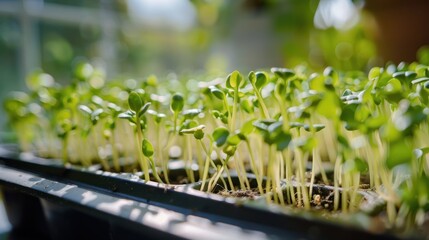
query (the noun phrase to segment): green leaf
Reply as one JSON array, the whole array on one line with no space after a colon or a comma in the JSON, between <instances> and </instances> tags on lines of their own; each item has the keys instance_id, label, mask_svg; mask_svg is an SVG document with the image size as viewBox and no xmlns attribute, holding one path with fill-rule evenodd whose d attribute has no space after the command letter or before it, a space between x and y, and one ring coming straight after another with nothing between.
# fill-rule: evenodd
<instances>
[{"instance_id":1,"label":"green leaf","mask_svg":"<svg viewBox=\"0 0 429 240\"><path fill-rule=\"evenodd\" d=\"M109 102L108 104L107 102L107 108L114 112L116 112L116 113L121 111L121 107L120 107L117 105L113 103Z\"/></svg>"},{"instance_id":2,"label":"green leaf","mask_svg":"<svg viewBox=\"0 0 429 240\"><path fill-rule=\"evenodd\" d=\"M330 66L329 66L325 68L323 72L324 77L325 76L327 76L331 77L335 75L335 70Z\"/></svg>"},{"instance_id":3,"label":"green leaf","mask_svg":"<svg viewBox=\"0 0 429 240\"><path fill-rule=\"evenodd\" d=\"M252 125L256 128L261 131L267 131L268 133L268 127L272 124L276 122L277 121L271 120L258 120L254 121Z\"/></svg>"},{"instance_id":4,"label":"green leaf","mask_svg":"<svg viewBox=\"0 0 429 240\"><path fill-rule=\"evenodd\" d=\"M401 135L402 135L401 131L399 131L393 123L389 122L387 122L387 124L381 128L381 134L384 139L390 141L396 141L402 137Z\"/></svg>"},{"instance_id":5,"label":"green leaf","mask_svg":"<svg viewBox=\"0 0 429 240\"><path fill-rule=\"evenodd\" d=\"M401 72L396 72L391 75L393 76L391 77L396 78L402 81L408 81L416 77L417 75L417 73L413 71L399 71Z\"/></svg>"},{"instance_id":6,"label":"green leaf","mask_svg":"<svg viewBox=\"0 0 429 240\"><path fill-rule=\"evenodd\" d=\"M212 136L215 142L217 147L224 145L230 133L229 132L227 128L221 126L217 128L213 131Z\"/></svg>"},{"instance_id":7,"label":"green leaf","mask_svg":"<svg viewBox=\"0 0 429 240\"><path fill-rule=\"evenodd\" d=\"M193 136L194 134L194 136L197 140L201 140L204 136L204 133L202 129L198 129L194 132Z\"/></svg>"},{"instance_id":8,"label":"green leaf","mask_svg":"<svg viewBox=\"0 0 429 240\"><path fill-rule=\"evenodd\" d=\"M402 80L405 80L405 72L403 71L399 72L396 72L392 74L392 77L395 78Z\"/></svg>"},{"instance_id":9,"label":"green leaf","mask_svg":"<svg viewBox=\"0 0 429 240\"><path fill-rule=\"evenodd\" d=\"M154 75L150 75L146 80L147 85L150 86L156 87L158 84L158 80L156 76Z\"/></svg>"},{"instance_id":10,"label":"green leaf","mask_svg":"<svg viewBox=\"0 0 429 240\"><path fill-rule=\"evenodd\" d=\"M354 159L356 170L362 173L366 173L368 171L369 167L368 168L368 163L362 159L358 157Z\"/></svg>"},{"instance_id":11,"label":"green leaf","mask_svg":"<svg viewBox=\"0 0 429 240\"><path fill-rule=\"evenodd\" d=\"M79 80L84 81L90 78L93 73L94 73L94 69L92 65L86 62L80 62L75 69L75 75Z\"/></svg>"},{"instance_id":12,"label":"green leaf","mask_svg":"<svg viewBox=\"0 0 429 240\"><path fill-rule=\"evenodd\" d=\"M326 77L322 75L314 73L314 74L311 75L309 81L310 89L318 91L324 91L325 89L325 79Z\"/></svg>"},{"instance_id":13,"label":"green leaf","mask_svg":"<svg viewBox=\"0 0 429 240\"><path fill-rule=\"evenodd\" d=\"M77 105L79 101L79 96L75 93L71 93L73 94L67 95L68 96L64 97L63 102L66 107L73 108L77 106L75 105Z\"/></svg>"},{"instance_id":14,"label":"green leaf","mask_svg":"<svg viewBox=\"0 0 429 240\"><path fill-rule=\"evenodd\" d=\"M149 108L151 104L151 102L148 102L142 106L139 110L137 115L138 115L139 118L146 113L146 112Z\"/></svg>"},{"instance_id":15,"label":"green leaf","mask_svg":"<svg viewBox=\"0 0 429 240\"><path fill-rule=\"evenodd\" d=\"M50 75L49 74L37 71L29 75L26 79L26 81L28 88L34 91L36 91L41 88L44 87L46 88L53 87L55 83L54 78Z\"/></svg>"},{"instance_id":16,"label":"green leaf","mask_svg":"<svg viewBox=\"0 0 429 240\"><path fill-rule=\"evenodd\" d=\"M343 137L345 136L339 135L337 137L338 144L339 143L346 148L349 148L350 146L349 142L348 142L347 138Z\"/></svg>"},{"instance_id":17,"label":"green leaf","mask_svg":"<svg viewBox=\"0 0 429 240\"><path fill-rule=\"evenodd\" d=\"M401 83L398 79L394 78L390 79L387 84L384 88L384 91L389 94L391 94L398 93L402 91L402 87Z\"/></svg>"},{"instance_id":18,"label":"green leaf","mask_svg":"<svg viewBox=\"0 0 429 240\"><path fill-rule=\"evenodd\" d=\"M248 76L249 79L253 86L254 85L256 89L256 90L260 91L261 88L267 83L268 79L266 75L267 74L263 72L259 72L253 73L255 72L251 71Z\"/></svg>"},{"instance_id":19,"label":"green leaf","mask_svg":"<svg viewBox=\"0 0 429 240\"><path fill-rule=\"evenodd\" d=\"M254 119L252 119L248 121L243 124L240 129L240 133L246 136L252 133L254 129L254 124L253 126Z\"/></svg>"},{"instance_id":20,"label":"green leaf","mask_svg":"<svg viewBox=\"0 0 429 240\"><path fill-rule=\"evenodd\" d=\"M387 122L387 118L385 116L381 115L377 116L376 116L368 118L365 122L365 124L368 128L369 129L373 131L378 129L383 126Z\"/></svg>"},{"instance_id":21,"label":"green leaf","mask_svg":"<svg viewBox=\"0 0 429 240\"><path fill-rule=\"evenodd\" d=\"M94 110L91 115L91 120L93 125L95 125L97 123L101 116L104 112L104 110L100 108L99 108L95 110Z\"/></svg>"},{"instance_id":22,"label":"green leaf","mask_svg":"<svg viewBox=\"0 0 429 240\"><path fill-rule=\"evenodd\" d=\"M227 142L229 145L236 146L242 141L240 140L245 140L245 136L240 133L236 133L238 134L229 135L228 139L227 137Z\"/></svg>"},{"instance_id":23,"label":"green leaf","mask_svg":"<svg viewBox=\"0 0 429 240\"><path fill-rule=\"evenodd\" d=\"M383 71L383 69L379 67L374 67L369 71L368 78L371 82L372 81L376 80L380 75Z\"/></svg>"},{"instance_id":24,"label":"green leaf","mask_svg":"<svg viewBox=\"0 0 429 240\"><path fill-rule=\"evenodd\" d=\"M404 204L408 205L410 210L415 213L419 211L428 212L429 210L429 178L424 175L419 176L414 176L411 180L411 184L403 184L402 189L401 200L403 200Z\"/></svg>"},{"instance_id":25,"label":"green leaf","mask_svg":"<svg viewBox=\"0 0 429 240\"><path fill-rule=\"evenodd\" d=\"M248 75L248 78L252 84L252 85L255 84L256 80L256 74L252 71L250 71Z\"/></svg>"},{"instance_id":26,"label":"green leaf","mask_svg":"<svg viewBox=\"0 0 429 240\"><path fill-rule=\"evenodd\" d=\"M275 142L277 151L281 151L288 147L292 139L292 135L282 130L279 134L276 135Z\"/></svg>"},{"instance_id":27,"label":"green leaf","mask_svg":"<svg viewBox=\"0 0 429 240\"><path fill-rule=\"evenodd\" d=\"M191 119L199 115L202 111L201 109L190 109L183 111L182 114L186 119Z\"/></svg>"},{"instance_id":28,"label":"green leaf","mask_svg":"<svg viewBox=\"0 0 429 240\"><path fill-rule=\"evenodd\" d=\"M356 158L354 159L350 159L345 161L343 165L343 168L346 173L351 172L359 172L364 173L368 171L368 165L365 161L360 158Z\"/></svg>"},{"instance_id":29,"label":"green leaf","mask_svg":"<svg viewBox=\"0 0 429 240\"><path fill-rule=\"evenodd\" d=\"M318 132L325 128L325 125L323 124L313 124L312 126L314 129L314 131ZM306 124L304 126L304 130L306 130L308 132L312 131L311 130L310 125Z\"/></svg>"},{"instance_id":30,"label":"green leaf","mask_svg":"<svg viewBox=\"0 0 429 240\"><path fill-rule=\"evenodd\" d=\"M162 119L166 118L166 115L162 113L158 113L155 118L155 120L158 124L159 123L163 120Z\"/></svg>"},{"instance_id":31,"label":"green leaf","mask_svg":"<svg viewBox=\"0 0 429 240\"><path fill-rule=\"evenodd\" d=\"M355 112L354 117L356 121L363 122L367 120L371 113L371 111L367 105L363 105L363 104L358 106Z\"/></svg>"},{"instance_id":32,"label":"green leaf","mask_svg":"<svg viewBox=\"0 0 429 240\"><path fill-rule=\"evenodd\" d=\"M406 141L402 139L401 139L397 141L389 144L387 157L386 162L387 168L391 169L398 165L411 162L413 155L413 150L409 143Z\"/></svg>"},{"instance_id":33,"label":"green leaf","mask_svg":"<svg viewBox=\"0 0 429 240\"><path fill-rule=\"evenodd\" d=\"M141 108L143 106L143 102L141 96L136 92L134 91L130 93L128 98L128 102L130 109L136 112L138 112Z\"/></svg>"},{"instance_id":34,"label":"green leaf","mask_svg":"<svg viewBox=\"0 0 429 240\"><path fill-rule=\"evenodd\" d=\"M406 71L405 74L405 76L407 79L408 80L415 78L417 75L417 73L413 71Z\"/></svg>"},{"instance_id":35,"label":"green leaf","mask_svg":"<svg viewBox=\"0 0 429 240\"><path fill-rule=\"evenodd\" d=\"M228 155L231 156L233 156L235 154L237 147L232 145L227 145L223 148L223 152Z\"/></svg>"},{"instance_id":36,"label":"green leaf","mask_svg":"<svg viewBox=\"0 0 429 240\"><path fill-rule=\"evenodd\" d=\"M312 137L300 137L302 138L294 139L294 145L302 149L303 151L310 152L317 146L317 142L316 138Z\"/></svg>"},{"instance_id":37,"label":"green leaf","mask_svg":"<svg viewBox=\"0 0 429 240\"><path fill-rule=\"evenodd\" d=\"M233 71L232 73L228 75L226 83L226 86L231 89L237 89L241 87L244 83L243 78L240 72L236 71Z\"/></svg>"},{"instance_id":38,"label":"green leaf","mask_svg":"<svg viewBox=\"0 0 429 240\"><path fill-rule=\"evenodd\" d=\"M145 90L140 88L139 89L135 89L134 92L137 92L135 93L139 94L140 97L143 103L145 102L146 94Z\"/></svg>"},{"instance_id":39,"label":"green leaf","mask_svg":"<svg viewBox=\"0 0 429 240\"><path fill-rule=\"evenodd\" d=\"M337 119L340 113L339 104L339 100L337 96L333 93L328 93L330 94L325 94L325 95L319 103L316 109L317 112L323 116L324 116L329 119Z\"/></svg>"},{"instance_id":40,"label":"green leaf","mask_svg":"<svg viewBox=\"0 0 429 240\"><path fill-rule=\"evenodd\" d=\"M118 116L118 118L122 119L126 119L131 122L134 123L135 123L134 116L135 116L135 112L130 110L127 111L122 113L121 112Z\"/></svg>"},{"instance_id":41,"label":"green leaf","mask_svg":"<svg viewBox=\"0 0 429 240\"><path fill-rule=\"evenodd\" d=\"M240 105L243 110L247 113L251 114L254 113L254 105L252 101L248 98L245 98L241 100Z\"/></svg>"},{"instance_id":42,"label":"green leaf","mask_svg":"<svg viewBox=\"0 0 429 240\"><path fill-rule=\"evenodd\" d=\"M283 127L283 122L281 121L276 121L269 125L267 129L270 134L273 134L277 131Z\"/></svg>"},{"instance_id":43,"label":"green leaf","mask_svg":"<svg viewBox=\"0 0 429 240\"><path fill-rule=\"evenodd\" d=\"M341 95L341 99L350 100L346 97L353 96L354 96L353 92L349 89L345 89L347 90L344 90L343 94ZM356 97L357 99L357 96Z\"/></svg>"},{"instance_id":44,"label":"green leaf","mask_svg":"<svg viewBox=\"0 0 429 240\"><path fill-rule=\"evenodd\" d=\"M143 139L142 144L142 150L143 154L147 157L152 157L154 153L154 149L152 144L146 139Z\"/></svg>"},{"instance_id":45,"label":"green leaf","mask_svg":"<svg viewBox=\"0 0 429 240\"><path fill-rule=\"evenodd\" d=\"M218 88L217 88L213 86L212 86L208 88L210 89L210 91L214 96L220 100L223 100L225 97L225 93Z\"/></svg>"},{"instance_id":46,"label":"green leaf","mask_svg":"<svg viewBox=\"0 0 429 240\"><path fill-rule=\"evenodd\" d=\"M416 79L411 82L413 84L417 84L429 81L429 78L427 77L424 77Z\"/></svg>"},{"instance_id":47,"label":"green leaf","mask_svg":"<svg viewBox=\"0 0 429 240\"><path fill-rule=\"evenodd\" d=\"M337 71L333 70L335 69L331 67L326 67L324 71L323 70L323 75L328 78L325 79L325 87L330 87L327 85L331 85L334 86L338 83L338 79L339 77Z\"/></svg>"},{"instance_id":48,"label":"green leaf","mask_svg":"<svg viewBox=\"0 0 429 240\"><path fill-rule=\"evenodd\" d=\"M265 133L263 134L265 142L270 145L274 144L275 145L277 150L281 151L287 147L288 147L289 143L291 142L292 138L291 134L283 130L283 122L281 121L276 121L278 122L274 122L268 126Z\"/></svg>"},{"instance_id":49,"label":"green leaf","mask_svg":"<svg viewBox=\"0 0 429 240\"><path fill-rule=\"evenodd\" d=\"M188 128L180 130L180 133L185 134L193 134L197 131L199 130L203 130L205 127L205 125L198 125L198 126L190 128ZM190 122L192 122L191 120Z\"/></svg>"},{"instance_id":50,"label":"green leaf","mask_svg":"<svg viewBox=\"0 0 429 240\"><path fill-rule=\"evenodd\" d=\"M271 72L273 72L276 76L285 80L289 80L287 79L294 77L295 75L294 71L290 69L284 68L271 68Z\"/></svg>"},{"instance_id":51,"label":"green leaf","mask_svg":"<svg viewBox=\"0 0 429 240\"><path fill-rule=\"evenodd\" d=\"M91 102L100 107L102 107L104 102L102 98L98 96L95 95L91 97Z\"/></svg>"},{"instance_id":52,"label":"green leaf","mask_svg":"<svg viewBox=\"0 0 429 240\"><path fill-rule=\"evenodd\" d=\"M286 91L287 89L285 83L282 81L277 81L277 83L276 83L274 91L277 96L277 97L281 98L285 98L286 96Z\"/></svg>"},{"instance_id":53,"label":"green leaf","mask_svg":"<svg viewBox=\"0 0 429 240\"><path fill-rule=\"evenodd\" d=\"M304 124L303 123L295 122L290 122L289 124L290 128L300 128L304 126Z\"/></svg>"},{"instance_id":54,"label":"green leaf","mask_svg":"<svg viewBox=\"0 0 429 240\"><path fill-rule=\"evenodd\" d=\"M178 133L183 135L182 130L185 130L185 133L187 131L186 130L191 129L196 127L198 126L198 122L194 120L188 119L186 119L180 127L179 131L180 132ZM194 133L192 132L188 132L190 133L186 133L188 134Z\"/></svg>"},{"instance_id":55,"label":"green leaf","mask_svg":"<svg viewBox=\"0 0 429 240\"><path fill-rule=\"evenodd\" d=\"M256 72L256 80L255 85L258 90L259 90L267 83L268 79L266 73L262 72Z\"/></svg>"},{"instance_id":56,"label":"green leaf","mask_svg":"<svg viewBox=\"0 0 429 240\"><path fill-rule=\"evenodd\" d=\"M86 114L88 114L90 116L92 113L92 111L88 106L84 105L79 105L79 110Z\"/></svg>"},{"instance_id":57,"label":"green leaf","mask_svg":"<svg viewBox=\"0 0 429 240\"><path fill-rule=\"evenodd\" d=\"M177 93L172 96L170 107L172 112L177 113L179 113L183 109L185 101L183 95L179 93Z\"/></svg>"}]
</instances>

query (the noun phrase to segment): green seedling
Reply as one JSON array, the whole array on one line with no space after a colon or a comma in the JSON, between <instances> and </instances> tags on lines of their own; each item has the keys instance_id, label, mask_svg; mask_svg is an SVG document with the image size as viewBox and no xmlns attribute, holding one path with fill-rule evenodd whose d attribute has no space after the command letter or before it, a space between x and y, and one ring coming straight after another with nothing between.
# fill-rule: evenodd
<instances>
[{"instance_id":1,"label":"green seedling","mask_svg":"<svg viewBox=\"0 0 429 240\"><path fill-rule=\"evenodd\" d=\"M189 124L188 126L192 128L185 128L181 130L180 131L181 134L189 134L193 135L193 136L199 144L200 148L205 152L206 156L204 167L204 170L202 178L202 183L201 190L203 190L205 186L206 181L208 177L210 164L214 167L216 168L216 167L211 158L210 154L212 151L212 145L213 139L209 138L210 142L210 146L208 150L204 143L203 139L205 136L204 130L206 126L204 125L198 125L194 127L193 128L193 124Z\"/></svg>"},{"instance_id":2,"label":"green seedling","mask_svg":"<svg viewBox=\"0 0 429 240\"><path fill-rule=\"evenodd\" d=\"M119 118L126 119L131 123L135 125L136 139L137 140L136 145L138 148L138 153L140 165L144 173L144 177L145 181L150 181L149 168L149 161L150 161L154 176L158 181L162 182L158 175L151 155L149 150L150 146L148 141L144 138L143 134L143 130L145 123L145 114L150 106L150 102L145 103L143 98L140 93L134 91L129 94L128 100L129 110L118 115Z\"/></svg>"},{"instance_id":3,"label":"green seedling","mask_svg":"<svg viewBox=\"0 0 429 240\"><path fill-rule=\"evenodd\" d=\"M98 108L94 110L93 110L89 107L85 105L79 105L79 110L83 113L90 123L90 125L85 129L83 129L83 136L84 140L88 145L88 137L95 127L101 118L105 117L106 113L105 115L103 108ZM105 159L104 158L100 158L102 165L105 170L109 170L110 169L109 165ZM82 159L82 164L87 166L91 163L91 159ZM94 142L98 142L97 136L100 136L97 134L92 134ZM89 155L86 156L90 157Z\"/></svg>"},{"instance_id":4,"label":"green seedling","mask_svg":"<svg viewBox=\"0 0 429 240\"><path fill-rule=\"evenodd\" d=\"M173 114L173 124L174 122L173 128L173 132L176 133L177 133L177 127L178 117L184 107L185 101L182 95L178 93L177 93L172 96L170 105L170 109Z\"/></svg>"}]
</instances>

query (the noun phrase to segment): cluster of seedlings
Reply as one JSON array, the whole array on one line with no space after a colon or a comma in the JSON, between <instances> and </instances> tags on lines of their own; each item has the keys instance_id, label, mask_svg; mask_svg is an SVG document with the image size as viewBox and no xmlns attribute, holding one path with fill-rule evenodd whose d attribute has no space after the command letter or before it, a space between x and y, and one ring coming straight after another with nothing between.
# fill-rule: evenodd
<instances>
[{"instance_id":1,"label":"cluster of seedlings","mask_svg":"<svg viewBox=\"0 0 429 240\"><path fill-rule=\"evenodd\" d=\"M179 80L173 76L160 82L154 75L140 81L130 79L118 81L105 81L101 72L86 63L78 66L71 84L64 86L59 84L47 73L40 72L30 75L27 81L30 92L14 92L4 105L23 151L32 151L43 157L62 159L65 164L80 164L87 167L97 162L106 171L124 171L125 167L140 172L144 180L174 185L170 178L170 162L175 158L183 160L187 182L201 182L200 189L211 193L220 182L224 189L220 195L262 197L268 203L297 206L308 210L315 207L348 213L358 210L361 199L359 192L363 188L375 190L384 201L388 225L393 228L409 229L424 223L429 211L429 143L429 67L418 63L392 65L372 68L368 73L358 71L340 72L328 67L322 72L313 72L303 65L293 69L273 68L268 71L251 72L246 76L235 70L226 77L209 81ZM316 182L334 185L328 196L313 192ZM249 172L257 184L250 184Z\"/></svg>"}]
</instances>

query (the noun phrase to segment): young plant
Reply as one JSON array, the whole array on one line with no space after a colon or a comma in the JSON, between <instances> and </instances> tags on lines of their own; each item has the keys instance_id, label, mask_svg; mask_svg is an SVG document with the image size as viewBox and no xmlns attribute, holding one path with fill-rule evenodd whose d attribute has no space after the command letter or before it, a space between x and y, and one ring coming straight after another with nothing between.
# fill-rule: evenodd
<instances>
[{"instance_id":1,"label":"young plant","mask_svg":"<svg viewBox=\"0 0 429 240\"><path fill-rule=\"evenodd\" d=\"M162 170L164 174L164 178L167 184L169 184L168 171L168 159L165 159L163 153L162 149L161 136L161 128L163 121L166 117L166 115L162 113L159 113L153 110L149 109L147 112L154 117L155 127L156 134L155 132L156 144L156 156L161 162Z\"/></svg>"},{"instance_id":2,"label":"young plant","mask_svg":"<svg viewBox=\"0 0 429 240\"><path fill-rule=\"evenodd\" d=\"M144 138L143 132L145 125L145 118L144 114L146 113L150 106L150 102L145 103L144 98L140 95L145 92L143 92L132 91L129 95L128 100L129 110L118 115L119 118L126 119L135 126L136 143L140 166L143 171L145 181L150 181L149 162L150 162L153 174L157 181L162 182L157 172L156 167L154 163L152 158L153 152L153 148L149 141Z\"/></svg>"},{"instance_id":3,"label":"young plant","mask_svg":"<svg viewBox=\"0 0 429 240\"><path fill-rule=\"evenodd\" d=\"M94 130L97 124L101 118L105 117L106 114L102 108L98 108L94 110L93 110L89 107L85 105L79 105L79 110L86 116L88 121L90 125L83 129L83 131L82 136L86 144L84 145L88 145L88 136L92 134L93 140L93 142L96 143L99 141L98 138L99 134L95 133L91 134ZM104 170L109 170L110 168L109 164L108 163L105 158L99 157L100 160ZM88 159L82 159L83 166L87 166L91 164L92 160L90 159L92 155L88 154L87 153L87 158L90 158Z\"/></svg>"},{"instance_id":4,"label":"young plant","mask_svg":"<svg viewBox=\"0 0 429 240\"><path fill-rule=\"evenodd\" d=\"M203 141L203 139L205 136L204 130L206 126L204 125L198 125L194 127L192 127L198 123L194 122L187 125L191 128L184 128L180 130L180 134L192 135L196 140L199 144L200 148L204 152L206 156L203 174L201 178L202 181L201 190L205 190L205 185L208 177L210 165L212 165L216 170L216 166L214 163L211 158L211 155L213 143L213 139L209 137L208 136L210 143L208 150L207 148ZM210 187L207 192L211 191Z\"/></svg>"},{"instance_id":5,"label":"young plant","mask_svg":"<svg viewBox=\"0 0 429 240\"><path fill-rule=\"evenodd\" d=\"M115 171L119 172L121 167L120 166L119 155L118 150L116 144L115 130L116 128L116 121L118 117L122 110L119 106L113 103L109 102L108 101L107 106L108 111L107 120L105 126L104 136L109 140L111 147L113 164Z\"/></svg>"}]
</instances>

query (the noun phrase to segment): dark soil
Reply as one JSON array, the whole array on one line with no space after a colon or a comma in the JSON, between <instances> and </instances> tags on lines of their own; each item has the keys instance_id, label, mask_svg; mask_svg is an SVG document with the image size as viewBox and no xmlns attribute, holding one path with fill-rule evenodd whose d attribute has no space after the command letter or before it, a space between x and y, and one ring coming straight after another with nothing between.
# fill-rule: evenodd
<instances>
[{"instance_id":1,"label":"dark soil","mask_svg":"<svg viewBox=\"0 0 429 240\"><path fill-rule=\"evenodd\" d=\"M320 191L313 192L312 195L310 203L313 208L317 210L325 209L326 210L332 211L334 208L334 191L332 191L326 192L318 190Z\"/></svg>"},{"instance_id":2,"label":"dark soil","mask_svg":"<svg viewBox=\"0 0 429 240\"><path fill-rule=\"evenodd\" d=\"M312 209L315 210L319 211L320 210L333 211L334 207L334 191L330 189L324 188L323 185L321 186L317 186L313 187L312 195L310 199L310 204ZM285 190L283 194L286 199L286 203L292 205L293 202L291 198L287 199L287 195ZM304 201L299 201L301 202L296 202L294 207L296 207L300 208L304 206ZM298 193L296 187L294 191L295 195L295 198L297 201L298 197ZM341 201L339 201L339 207L341 207ZM341 191L340 193L340 198L341 196Z\"/></svg>"},{"instance_id":3,"label":"dark soil","mask_svg":"<svg viewBox=\"0 0 429 240\"><path fill-rule=\"evenodd\" d=\"M322 178L321 174L317 174L315 177L314 182L314 184L325 185L334 186L334 181L333 172L329 172L328 174L327 172L328 183L325 183ZM360 184L359 188L364 189L369 189L370 187L369 175L361 175L360 180ZM306 172L307 180L309 183L311 179L311 172ZM342 185L338 186L341 187L341 186Z\"/></svg>"},{"instance_id":4,"label":"dark soil","mask_svg":"<svg viewBox=\"0 0 429 240\"><path fill-rule=\"evenodd\" d=\"M230 197L241 198L250 199L254 199L259 196L260 196L260 193L258 189L256 188L252 188L254 189L246 190L236 190L234 191L230 190L226 190L226 189L216 192L215 193L220 195L224 197Z\"/></svg>"}]
</instances>

